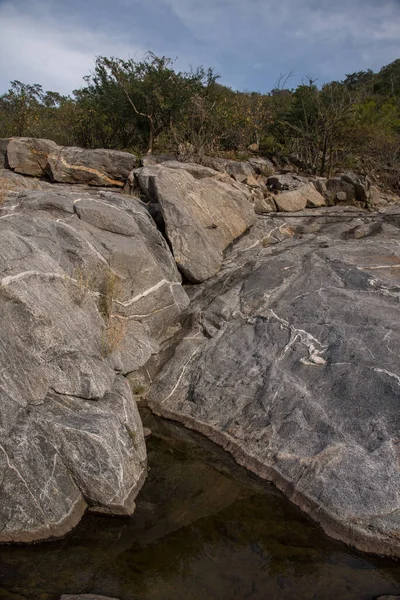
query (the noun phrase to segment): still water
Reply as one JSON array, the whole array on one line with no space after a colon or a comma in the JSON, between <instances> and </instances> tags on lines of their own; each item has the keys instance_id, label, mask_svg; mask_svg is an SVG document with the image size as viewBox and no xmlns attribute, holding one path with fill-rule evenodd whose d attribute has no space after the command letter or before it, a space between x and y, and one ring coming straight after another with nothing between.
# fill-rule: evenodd
<instances>
[{"instance_id":1,"label":"still water","mask_svg":"<svg viewBox=\"0 0 400 600\"><path fill-rule=\"evenodd\" d=\"M86 516L76 530L64 540L29 547L0 546L0 600L57 600L62 593L96 593L128 600L370 600L380 594L400 594L400 563L359 554L329 539L278 492L237 466L230 457L209 441L172 423L156 419L146 412L143 416L146 425L154 431L147 443L150 470L147 481L138 499L135 515L129 519Z\"/></svg>"}]
</instances>

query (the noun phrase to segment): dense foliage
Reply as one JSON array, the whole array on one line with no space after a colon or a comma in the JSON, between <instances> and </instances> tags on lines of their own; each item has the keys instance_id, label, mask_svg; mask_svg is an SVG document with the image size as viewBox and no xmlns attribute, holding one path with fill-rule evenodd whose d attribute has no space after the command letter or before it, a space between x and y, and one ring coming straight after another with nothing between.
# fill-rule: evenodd
<instances>
[{"instance_id":1,"label":"dense foliage","mask_svg":"<svg viewBox=\"0 0 400 600\"><path fill-rule=\"evenodd\" d=\"M328 83L319 88L312 79L294 89L287 89L282 85L267 94L251 92L236 92L219 84L218 77L212 69L199 68L188 72L177 72L170 58L149 53L140 61L101 57L96 58L94 72L84 78L86 85L69 96L43 90L39 84L29 85L14 80L9 90L0 97L0 137L31 136L54 139L58 144L125 149L138 153L155 152L177 153L184 158L191 154L231 153L238 155L248 152L248 146L265 155L296 156L296 160L311 172L325 175L344 167L367 171L378 170L389 172L397 170L400 162L400 59L382 68L379 73L364 71L347 75L344 81Z\"/></svg>"}]
</instances>

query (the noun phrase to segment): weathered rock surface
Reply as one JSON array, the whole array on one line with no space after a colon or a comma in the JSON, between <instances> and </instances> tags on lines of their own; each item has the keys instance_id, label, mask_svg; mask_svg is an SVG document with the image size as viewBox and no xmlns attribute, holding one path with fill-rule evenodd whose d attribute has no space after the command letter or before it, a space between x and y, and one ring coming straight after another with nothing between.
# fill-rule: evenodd
<instances>
[{"instance_id":1,"label":"weathered rock surface","mask_svg":"<svg viewBox=\"0 0 400 600\"><path fill-rule=\"evenodd\" d=\"M94 186L108 186L123 187L129 174L135 167L137 161L135 155L125 152L113 150L101 149L89 150L80 148L68 147L64 147L52 152L49 156L48 162L52 180L61 183L82 183Z\"/></svg>"},{"instance_id":2,"label":"weathered rock surface","mask_svg":"<svg viewBox=\"0 0 400 600\"><path fill-rule=\"evenodd\" d=\"M194 282L201 282L218 272L223 260L223 252L228 245L255 222L255 214L246 194L242 190L212 178L205 178L198 181L189 173L160 166L142 168L137 174L137 179L143 191L152 202L158 203L164 220L166 234L171 245L175 260L179 268L188 280Z\"/></svg>"},{"instance_id":3,"label":"weathered rock surface","mask_svg":"<svg viewBox=\"0 0 400 600\"><path fill-rule=\"evenodd\" d=\"M49 189L53 188L52 184L41 179L33 177L27 177L6 169L0 169L0 191L14 192L32 189L33 190Z\"/></svg>"},{"instance_id":4,"label":"weathered rock surface","mask_svg":"<svg viewBox=\"0 0 400 600\"><path fill-rule=\"evenodd\" d=\"M201 179L205 178L214 177L218 172L208 167L194 163L175 161L170 160L162 162L162 166L174 169L186 171L192 175L196 179Z\"/></svg>"},{"instance_id":5,"label":"weathered rock surface","mask_svg":"<svg viewBox=\"0 0 400 600\"><path fill-rule=\"evenodd\" d=\"M276 195L274 199L278 209L278 211L285 212L296 212L305 209L307 205L307 201L306 197L297 190L293 190L280 193L281 194Z\"/></svg>"},{"instance_id":6,"label":"weathered rock surface","mask_svg":"<svg viewBox=\"0 0 400 600\"><path fill-rule=\"evenodd\" d=\"M251 157L248 161L253 168L256 174L262 175L267 177L271 176L275 169L273 163L269 159L261 157Z\"/></svg>"},{"instance_id":7,"label":"weathered rock surface","mask_svg":"<svg viewBox=\"0 0 400 600\"><path fill-rule=\"evenodd\" d=\"M320 194L312 183L309 183L301 185L295 189L283 192L274 196L274 199L279 211L286 212L293 212L300 211L307 207L310 208L316 208L327 205L326 204L324 197Z\"/></svg>"},{"instance_id":8,"label":"weathered rock surface","mask_svg":"<svg viewBox=\"0 0 400 600\"><path fill-rule=\"evenodd\" d=\"M356 209L335 207L292 216L287 223L284 217L264 217L229 250L220 272L206 283L189 289L192 300L187 329L176 341L174 354L155 376L150 394L150 405L154 411L204 433L232 453L239 462L263 477L272 481L331 535L365 551L400 556L400 480L398 448L400 380L399 273L400 215L359 213ZM147 366L150 373L156 373L163 361L159 356L157 364ZM355 235L361 227L363 236Z\"/></svg>"},{"instance_id":9,"label":"weathered rock surface","mask_svg":"<svg viewBox=\"0 0 400 600\"><path fill-rule=\"evenodd\" d=\"M141 422L128 382L121 376L143 366L176 327L176 319L188 302L169 248L140 201L105 192L94 194L47 190L25 192L6 202L0 210L0 395L1 399L0 424L0 541L29 542L65 534L78 522L87 506L98 512L129 515L134 509L134 499L143 482L146 472L146 455Z\"/></svg>"},{"instance_id":10,"label":"weathered rock surface","mask_svg":"<svg viewBox=\"0 0 400 600\"><path fill-rule=\"evenodd\" d=\"M269 188L273 191L295 190L299 187L304 184L304 178L300 178L289 173L283 174L276 174L268 177L267 182Z\"/></svg>"},{"instance_id":11,"label":"weathered rock surface","mask_svg":"<svg viewBox=\"0 0 400 600\"><path fill-rule=\"evenodd\" d=\"M56 143L50 140L33 138L10 138L7 147L7 157L8 163L11 169L20 174L39 177L50 176L50 172L48 163L50 154L59 148Z\"/></svg>"},{"instance_id":12,"label":"weathered rock surface","mask_svg":"<svg viewBox=\"0 0 400 600\"><path fill-rule=\"evenodd\" d=\"M274 199L271 197L263 198L265 197L261 198L255 198L254 203L254 207L255 213L260 215L265 214L271 212L275 212L277 209Z\"/></svg>"},{"instance_id":13,"label":"weathered rock surface","mask_svg":"<svg viewBox=\"0 0 400 600\"><path fill-rule=\"evenodd\" d=\"M112 186L122 188L129 174L136 166L137 160L133 154L114 150L100 149L86 149L71 147L61 147L50 140L31 138L10 138L6 147L7 158L9 167L20 174L38 177L47 177L52 181L60 183L83 184L105 187Z\"/></svg>"},{"instance_id":14,"label":"weathered rock surface","mask_svg":"<svg viewBox=\"0 0 400 600\"><path fill-rule=\"evenodd\" d=\"M357 205L357 203L364 205L369 202L371 195L371 185L368 178L361 178L353 173L349 172L337 176L327 180L326 183L327 192L326 197L331 203L339 203L353 205Z\"/></svg>"},{"instance_id":15,"label":"weathered rock surface","mask_svg":"<svg viewBox=\"0 0 400 600\"><path fill-rule=\"evenodd\" d=\"M270 175L273 170L273 164L267 159L261 158L252 158L247 161L238 161L216 157L203 156L201 160L201 164L216 171L223 173L226 173L238 182L243 183L250 176L254 176L255 174Z\"/></svg>"},{"instance_id":16,"label":"weathered rock surface","mask_svg":"<svg viewBox=\"0 0 400 600\"><path fill-rule=\"evenodd\" d=\"M246 181L249 176L254 176L255 172L253 168L250 163L246 162L241 162L232 160L226 161L225 169L226 173L227 173L237 181L242 183Z\"/></svg>"}]
</instances>

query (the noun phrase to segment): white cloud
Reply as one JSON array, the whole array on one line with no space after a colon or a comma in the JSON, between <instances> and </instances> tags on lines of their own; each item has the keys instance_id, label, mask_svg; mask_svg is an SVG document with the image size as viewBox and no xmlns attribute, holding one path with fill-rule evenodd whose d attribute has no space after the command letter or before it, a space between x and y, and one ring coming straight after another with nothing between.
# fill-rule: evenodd
<instances>
[{"instance_id":1,"label":"white cloud","mask_svg":"<svg viewBox=\"0 0 400 600\"><path fill-rule=\"evenodd\" d=\"M89 26L84 26L73 19L63 21L55 16L51 16L44 5L36 5L34 13L25 12L10 2L0 3L0 53L2 64L0 76L0 93L8 88L9 81L17 79L25 83L41 83L44 88L66 93L83 86L82 77L88 74L93 67L95 55L113 55L125 57L143 53L141 46L133 46L124 35L113 33L111 27L108 32L91 30Z\"/></svg>"},{"instance_id":2,"label":"white cloud","mask_svg":"<svg viewBox=\"0 0 400 600\"><path fill-rule=\"evenodd\" d=\"M400 56L400 0L269 0L111 0L0 0L0 54L2 61L0 72L0 93L8 87L9 80L18 79L27 83L39 82L46 88L68 93L83 84L82 77L92 69L94 57L99 54L127 57L142 57L146 49L178 58L177 68L186 69L188 64L212 66L222 75L222 82L238 89L256 89L267 91L273 87L280 73L296 72L289 84L296 85L306 73L316 78L321 82L343 77L346 73L369 68L376 70Z\"/></svg>"}]
</instances>

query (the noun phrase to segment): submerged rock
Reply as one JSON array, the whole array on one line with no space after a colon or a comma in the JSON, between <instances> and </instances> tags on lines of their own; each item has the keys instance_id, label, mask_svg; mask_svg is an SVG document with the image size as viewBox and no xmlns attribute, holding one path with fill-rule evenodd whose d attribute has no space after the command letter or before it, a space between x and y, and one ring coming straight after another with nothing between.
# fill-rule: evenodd
<instances>
[{"instance_id":1,"label":"submerged rock","mask_svg":"<svg viewBox=\"0 0 400 600\"><path fill-rule=\"evenodd\" d=\"M173 356L155 378L150 394L150 406L158 414L175 419L207 435L233 454L238 462L274 483L331 535L365 551L400 556L400 479L397 443L400 420L398 408L400 374L399 367L400 338L399 317L399 215L374 216L380 223L361 237L347 234L370 218L355 211L319 208L310 219L305 214L291 218L288 225L283 218L265 217L230 250L218 276L192 290L191 327L177 342ZM285 231L287 235L278 248L270 243Z\"/></svg>"}]
</instances>

